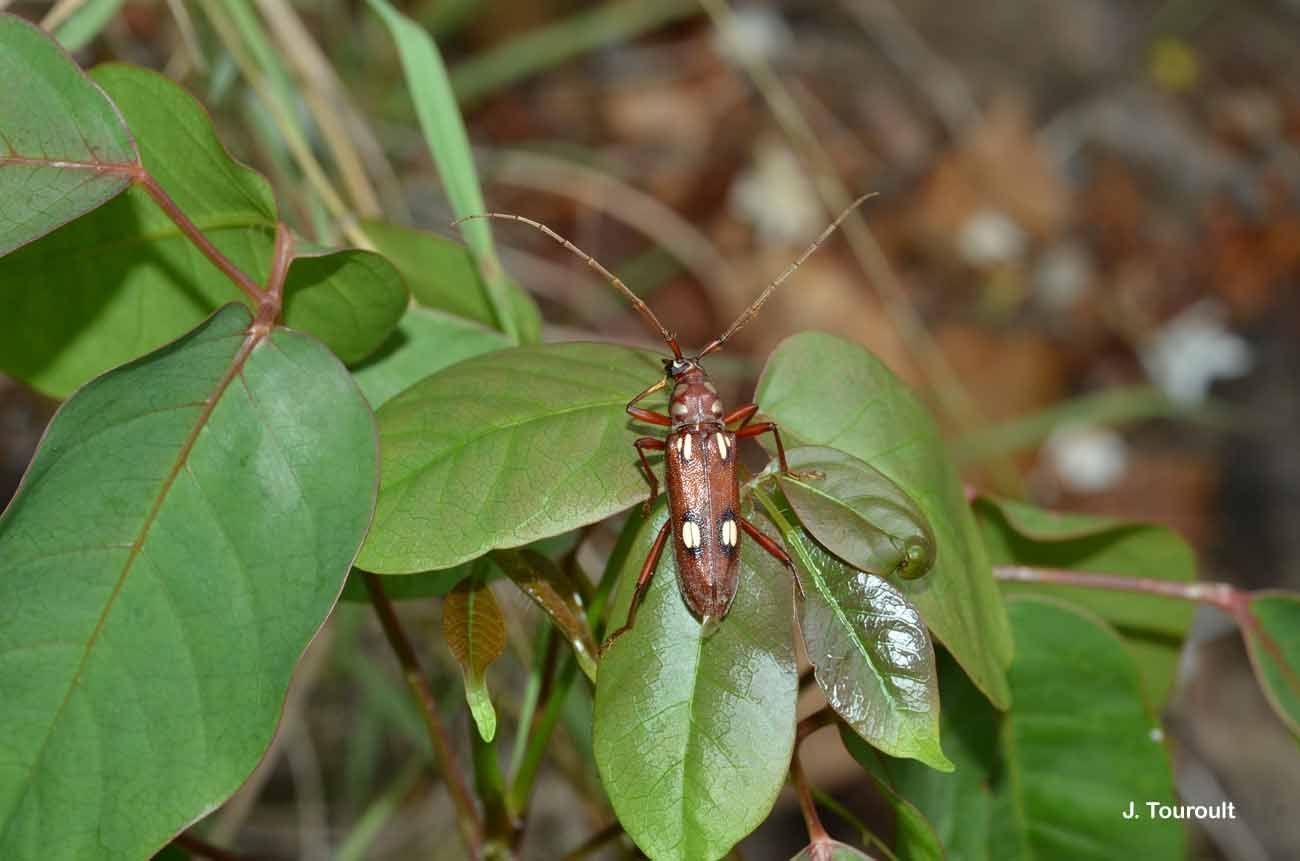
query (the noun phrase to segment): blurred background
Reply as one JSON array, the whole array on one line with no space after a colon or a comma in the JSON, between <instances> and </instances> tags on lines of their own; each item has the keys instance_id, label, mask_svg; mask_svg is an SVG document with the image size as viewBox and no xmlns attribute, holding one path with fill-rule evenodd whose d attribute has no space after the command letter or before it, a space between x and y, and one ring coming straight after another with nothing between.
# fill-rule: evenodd
<instances>
[{"instance_id":1,"label":"blurred background","mask_svg":"<svg viewBox=\"0 0 1300 861\"><path fill-rule=\"evenodd\" d=\"M711 367L729 404L748 400L765 357L784 336L821 328L867 345L931 403L971 484L1057 508L1140 518L1175 526L1199 551L1202 578L1253 588L1300 588L1300 7L1298 0L836 0L750 3L545 0L416 0L396 4L434 32L452 73L491 208L543 220L619 274L694 348L714 337L857 193L877 193L863 210L870 231L845 231L809 260ZM229 149L270 177L294 229L323 243L341 240L294 160L265 100L241 72L240 53L213 20L258 15L295 100L294 120L345 187L351 167L335 160L331 135L350 137L372 188L349 188L354 211L448 233L449 211L418 129L390 36L360 1L120 2L77 59L123 60L164 70L207 104ZM302 663L276 745L250 783L210 819L212 842L271 857L459 858L447 795L413 760L427 742L366 606L344 602ZM1183 795L1234 800L1242 818L1191 826L1195 858L1300 858L1300 751L1263 700L1231 622L1203 609L1185 653L1178 692L1164 717ZM542 304L548 340L578 338L655 344L617 295L567 254L526 228L497 226L507 269ZM590 700L575 692L539 786L523 856L556 859L610 822L588 755ZM0 376L0 499L11 495L56 405ZM813 738L805 759L812 781L886 837L890 817L831 733ZM458 739L468 731L458 672L440 641L436 603L403 603ZM509 744L511 708L532 649L533 610L503 590L516 647L491 672ZM788 858L805 842L794 796L783 797L770 821L738 848L748 861ZM0 1L0 7L39 21L82 5ZM614 523L593 531L583 550L596 568L618 529ZM831 833L854 840L856 826L830 816ZM630 857L616 842L601 857Z\"/></svg>"}]
</instances>

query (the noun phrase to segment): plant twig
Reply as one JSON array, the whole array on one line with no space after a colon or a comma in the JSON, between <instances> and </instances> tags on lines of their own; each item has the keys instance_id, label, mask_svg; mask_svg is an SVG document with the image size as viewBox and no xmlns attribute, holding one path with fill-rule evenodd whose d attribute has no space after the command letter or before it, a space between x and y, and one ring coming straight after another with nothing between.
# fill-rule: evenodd
<instances>
[{"instance_id":1,"label":"plant twig","mask_svg":"<svg viewBox=\"0 0 1300 861\"><path fill-rule=\"evenodd\" d=\"M995 578L1002 581L1054 585L1062 585L1146 594L1206 604L1222 610L1238 618L1247 610L1248 594L1228 584L1217 582L1181 582L1057 569L1007 565L994 565L993 570Z\"/></svg>"},{"instance_id":2,"label":"plant twig","mask_svg":"<svg viewBox=\"0 0 1300 861\"><path fill-rule=\"evenodd\" d=\"M404 677L414 696L419 708L456 811L462 839L471 858L479 857L482 840L483 825L468 788L468 784L454 757L449 737L438 712L431 688L421 669L415 652L401 625L377 575L365 571L364 581L384 632L401 666Z\"/></svg>"}]
</instances>

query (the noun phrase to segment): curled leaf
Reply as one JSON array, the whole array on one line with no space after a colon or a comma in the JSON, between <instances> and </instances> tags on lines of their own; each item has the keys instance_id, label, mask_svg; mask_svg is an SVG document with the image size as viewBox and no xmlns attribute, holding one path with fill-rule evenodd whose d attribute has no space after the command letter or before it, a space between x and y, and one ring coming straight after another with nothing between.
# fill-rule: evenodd
<instances>
[{"instance_id":1,"label":"curled leaf","mask_svg":"<svg viewBox=\"0 0 1300 861\"><path fill-rule=\"evenodd\" d=\"M940 748L938 687L933 647L923 620L905 596L879 576L853 569L814 540L794 519L787 503L773 501L760 493L755 494L781 533L803 587L798 613L806 651L828 703L864 740L895 757L913 757L945 772L953 768Z\"/></svg>"},{"instance_id":2,"label":"curled leaf","mask_svg":"<svg viewBox=\"0 0 1300 861\"><path fill-rule=\"evenodd\" d=\"M781 487L803 526L828 549L855 568L882 576L896 575L911 580L928 573L935 559L935 543L924 514L899 486L865 462L849 454L828 447L808 446L790 450L787 459L793 474L777 474Z\"/></svg>"}]
</instances>

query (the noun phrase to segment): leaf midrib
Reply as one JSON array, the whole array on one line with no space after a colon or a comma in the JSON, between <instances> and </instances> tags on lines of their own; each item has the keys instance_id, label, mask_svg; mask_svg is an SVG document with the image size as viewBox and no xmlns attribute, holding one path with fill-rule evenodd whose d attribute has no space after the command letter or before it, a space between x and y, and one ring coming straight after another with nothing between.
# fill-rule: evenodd
<instances>
[{"instance_id":1,"label":"leaf midrib","mask_svg":"<svg viewBox=\"0 0 1300 861\"><path fill-rule=\"evenodd\" d=\"M50 721L49 727L23 778L23 791L15 800L5 821L3 836L7 837L15 815L22 806L33 784L32 778L75 691L109 615L125 584L128 575L143 549L149 533L164 505L170 491L198 440L199 435L215 410L226 390L241 370L252 350L266 334L248 333L206 402L162 483L153 504L147 514L124 562L121 571L87 640L81 657L59 705Z\"/></svg>"}]
</instances>

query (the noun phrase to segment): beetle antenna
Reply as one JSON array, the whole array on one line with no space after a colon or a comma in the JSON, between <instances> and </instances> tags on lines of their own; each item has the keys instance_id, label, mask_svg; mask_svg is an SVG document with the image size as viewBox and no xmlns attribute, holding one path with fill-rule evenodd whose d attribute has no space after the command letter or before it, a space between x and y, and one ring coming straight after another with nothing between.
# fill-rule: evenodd
<instances>
[{"instance_id":1,"label":"beetle antenna","mask_svg":"<svg viewBox=\"0 0 1300 861\"><path fill-rule=\"evenodd\" d=\"M544 224L522 216L510 213L488 212L464 216L452 222L453 227L460 226L464 221L489 218L519 222L537 229L582 259L586 265L600 274L612 285L626 295L634 307L648 323L658 331L677 359L683 357L675 335L668 331L645 302L628 288L625 283L588 254Z\"/></svg>"},{"instance_id":2,"label":"beetle antenna","mask_svg":"<svg viewBox=\"0 0 1300 861\"><path fill-rule=\"evenodd\" d=\"M877 194L873 192L859 197L838 215L786 270L766 287L756 300L733 322L723 334L704 348L699 354L701 358L721 348L728 339L751 320L770 297L777 287L799 268L809 256L813 254L847 217L853 211L868 199Z\"/></svg>"}]
</instances>

